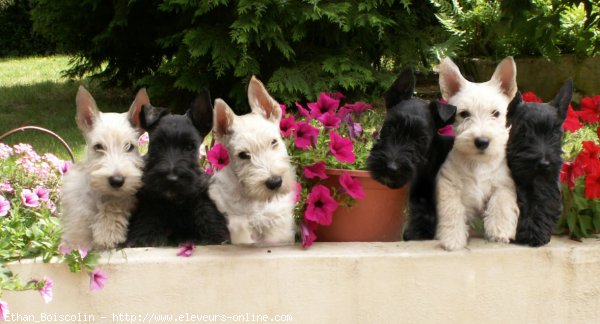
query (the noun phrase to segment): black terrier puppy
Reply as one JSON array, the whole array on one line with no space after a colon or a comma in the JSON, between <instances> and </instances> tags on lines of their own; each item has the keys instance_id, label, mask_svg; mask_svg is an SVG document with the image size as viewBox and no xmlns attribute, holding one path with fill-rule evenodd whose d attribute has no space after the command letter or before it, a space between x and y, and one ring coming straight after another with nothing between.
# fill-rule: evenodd
<instances>
[{"instance_id":1,"label":"black terrier puppy","mask_svg":"<svg viewBox=\"0 0 600 324\"><path fill-rule=\"evenodd\" d=\"M456 111L456 107L435 101L430 103L414 96L415 79L412 69L408 68L401 72L394 84L384 93L385 102L387 111L385 120L380 133L380 138L374 145L367 160L367 167L370 171L373 178L391 188L400 188L410 181L409 208L409 220L403 235L404 240L425 240L434 238L437 224L437 217L435 199L435 180L439 169L453 145L453 137L445 136L438 134L438 129L453 122Z\"/></svg>"},{"instance_id":2,"label":"black terrier puppy","mask_svg":"<svg viewBox=\"0 0 600 324\"><path fill-rule=\"evenodd\" d=\"M559 177L563 162L561 157L562 153L561 142L563 134L562 128L572 96L573 88L573 83L570 78L563 85L554 99L548 103L523 102L519 92L508 107L507 122L511 127L507 147L507 161L516 185L518 205L520 210L515 243L536 247L547 244L550 240L562 210L562 204Z\"/></svg>"},{"instance_id":3,"label":"black terrier puppy","mask_svg":"<svg viewBox=\"0 0 600 324\"><path fill-rule=\"evenodd\" d=\"M202 244L219 244L229 240L229 234L226 220L208 196L208 185L210 177L201 171L198 154L203 138L212 130L213 111L209 92L205 91L197 98L185 115L171 115L166 108L145 105L142 109L140 116L141 127L149 132L149 146L142 177L143 185L137 195L139 207L130 220L127 243L131 246L175 245L187 241L192 241Z\"/></svg>"}]
</instances>

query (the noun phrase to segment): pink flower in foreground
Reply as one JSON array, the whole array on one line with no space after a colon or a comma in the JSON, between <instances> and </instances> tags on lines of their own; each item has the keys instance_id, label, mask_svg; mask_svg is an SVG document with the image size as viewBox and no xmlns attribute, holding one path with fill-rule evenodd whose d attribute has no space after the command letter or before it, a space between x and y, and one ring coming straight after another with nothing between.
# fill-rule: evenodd
<instances>
[{"instance_id":1,"label":"pink flower in foreground","mask_svg":"<svg viewBox=\"0 0 600 324\"><path fill-rule=\"evenodd\" d=\"M11 182L5 181L0 183L0 191L4 192L9 193L9 194L14 192L14 189L10 183Z\"/></svg>"},{"instance_id":2,"label":"pink flower in foreground","mask_svg":"<svg viewBox=\"0 0 600 324\"><path fill-rule=\"evenodd\" d=\"M301 197L302 190L302 186L300 182L295 182L295 189L294 187L295 193L295 199L294 204L296 204L300 201Z\"/></svg>"},{"instance_id":3,"label":"pink flower in foreground","mask_svg":"<svg viewBox=\"0 0 600 324\"><path fill-rule=\"evenodd\" d=\"M287 137L291 136L293 131L296 126L295 120L293 115L288 116L288 117L281 119L280 124L280 131L282 136Z\"/></svg>"},{"instance_id":4,"label":"pink flower in foreground","mask_svg":"<svg viewBox=\"0 0 600 324\"><path fill-rule=\"evenodd\" d=\"M287 110L286 112L287 108L285 104L281 104L281 102L279 105L282 113L281 116L285 116L287 112Z\"/></svg>"},{"instance_id":5,"label":"pink flower in foreground","mask_svg":"<svg viewBox=\"0 0 600 324\"><path fill-rule=\"evenodd\" d=\"M37 196L40 201L48 201L49 199L49 190L41 186L37 186L33 191Z\"/></svg>"},{"instance_id":6,"label":"pink flower in foreground","mask_svg":"<svg viewBox=\"0 0 600 324\"><path fill-rule=\"evenodd\" d=\"M20 143L13 146L15 155L16 154L29 153L33 153L33 147L29 144L24 143Z\"/></svg>"},{"instance_id":7,"label":"pink flower in foreground","mask_svg":"<svg viewBox=\"0 0 600 324\"><path fill-rule=\"evenodd\" d=\"M359 137L362 133L363 130L361 124L359 123L353 123L349 124L349 134L350 138L355 138Z\"/></svg>"},{"instance_id":8,"label":"pink flower in foreground","mask_svg":"<svg viewBox=\"0 0 600 324\"><path fill-rule=\"evenodd\" d=\"M304 215L305 219L315 222L322 225L330 225L332 222L332 214L337 209L338 205L337 201L332 197L329 189L323 185L316 185L309 194L307 200L307 207Z\"/></svg>"},{"instance_id":9,"label":"pink flower in foreground","mask_svg":"<svg viewBox=\"0 0 600 324\"><path fill-rule=\"evenodd\" d=\"M300 104L297 102L295 102L295 104L297 108L300 115L301 116L305 117L307 121L310 121L311 117L310 112Z\"/></svg>"},{"instance_id":10,"label":"pink flower in foreground","mask_svg":"<svg viewBox=\"0 0 600 324\"><path fill-rule=\"evenodd\" d=\"M329 112L334 113L339 106L340 100L333 99L326 93L322 92L319 97L316 103L307 103L307 105L310 109L310 113L314 118L318 118L323 114Z\"/></svg>"},{"instance_id":11,"label":"pink flower in foreground","mask_svg":"<svg viewBox=\"0 0 600 324\"><path fill-rule=\"evenodd\" d=\"M303 167L303 176L308 179L318 178L322 179L326 179L328 178L326 174L325 173L325 162L321 161L311 165Z\"/></svg>"},{"instance_id":12,"label":"pink flower in foreground","mask_svg":"<svg viewBox=\"0 0 600 324\"><path fill-rule=\"evenodd\" d=\"M308 147L312 145L316 145L319 132L319 129L312 126L308 123L304 122L298 122L294 131L295 136L294 141L296 146L301 149L308 149Z\"/></svg>"},{"instance_id":13,"label":"pink flower in foreground","mask_svg":"<svg viewBox=\"0 0 600 324\"><path fill-rule=\"evenodd\" d=\"M322 114L318 119L326 129L336 129L338 128L341 121L341 118L340 118L333 113L329 112Z\"/></svg>"},{"instance_id":14,"label":"pink flower in foreground","mask_svg":"<svg viewBox=\"0 0 600 324\"><path fill-rule=\"evenodd\" d=\"M352 104L345 104L347 105L343 106L348 108L357 115L359 115L361 114L365 111L369 109L372 109L372 105L365 103L361 101L359 101Z\"/></svg>"},{"instance_id":15,"label":"pink flower in foreground","mask_svg":"<svg viewBox=\"0 0 600 324\"><path fill-rule=\"evenodd\" d=\"M0 300L0 321L5 321L7 316L10 312L9 311L8 303L7 303L4 301Z\"/></svg>"},{"instance_id":16,"label":"pink flower in foreground","mask_svg":"<svg viewBox=\"0 0 600 324\"><path fill-rule=\"evenodd\" d=\"M21 200L24 205L28 207L38 207L40 203L39 198L35 193L28 189L23 189L21 195Z\"/></svg>"},{"instance_id":17,"label":"pink flower in foreground","mask_svg":"<svg viewBox=\"0 0 600 324\"><path fill-rule=\"evenodd\" d=\"M178 253L176 254L177 256L190 257L193 253L196 247L195 246L193 242L188 242L179 245L180 249Z\"/></svg>"},{"instance_id":18,"label":"pink flower in foreground","mask_svg":"<svg viewBox=\"0 0 600 324\"><path fill-rule=\"evenodd\" d=\"M305 248L309 248L317 238L316 234L314 232L318 226L318 224L314 222L306 220L300 225L300 231L302 242L302 247Z\"/></svg>"},{"instance_id":19,"label":"pink flower in foreground","mask_svg":"<svg viewBox=\"0 0 600 324\"><path fill-rule=\"evenodd\" d=\"M339 179L340 184L346 193L350 196L355 199L361 199L365 198L365 194L362 188L362 185L358 179L352 178L347 172L343 172Z\"/></svg>"},{"instance_id":20,"label":"pink flower in foreground","mask_svg":"<svg viewBox=\"0 0 600 324\"><path fill-rule=\"evenodd\" d=\"M48 200L44 202L45 207L52 213L50 214L55 214L56 210L56 205L52 200Z\"/></svg>"},{"instance_id":21,"label":"pink flower in foreground","mask_svg":"<svg viewBox=\"0 0 600 324\"><path fill-rule=\"evenodd\" d=\"M330 132L330 141L329 146L331 153L335 156L338 161L343 162L354 163L356 159L355 155L354 155L352 142L350 139L341 137L340 135L334 132Z\"/></svg>"},{"instance_id":22,"label":"pink flower in foreground","mask_svg":"<svg viewBox=\"0 0 600 324\"><path fill-rule=\"evenodd\" d=\"M13 149L9 146L3 143L0 143L0 159L6 159L12 155L13 153Z\"/></svg>"},{"instance_id":23,"label":"pink flower in foreground","mask_svg":"<svg viewBox=\"0 0 600 324\"><path fill-rule=\"evenodd\" d=\"M42 297L45 303L47 304L52 301L53 295L53 280L47 277L44 277L44 283L43 287L39 288L38 291ZM39 280L34 280L35 282L39 282Z\"/></svg>"},{"instance_id":24,"label":"pink flower in foreground","mask_svg":"<svg viewBox=\"0 0 600 324\"><path fill-rule=\"evenodd\" d=\"M148 132L144 132L138 139L138 146L142 146L149 143L149 136Z\"/></svg>"},{"instance_id":25,"label":"pink flower in foreground","mask_svg":"<svg viewBox=\"0 0 600 324\"><path fill-rule=\"evenodd\" d=\"M8 213L10 209L10 202L5 198L1 195L0 196L0 217L6 216Z\"/></svg>"},{"instance_id":26,"label":"pink flower in foreground","mask_svg":"<svg viewBox=\"0 0 600 324\"><path fill-rule=\"evenodd\" d=\"M440 135L449 136L454 136L454 132L453 131L452 125L447 125L443 127L439 129L438 129L437 133Z\"/></svg>"},{"instance_id":27,"label":"pink flower in foreground","mask_svg":"<svg viewBox=\"0 0 600 324\"><path fill-rule=\"evenodd\" d=\"M78 250L80 256L83 260L88 254L88 249L83 247L79 247Z\"/></svg>"},{"instance_id":28,"label":"pink flower in foreground","mask_svg":"<svg viewBox=\"0 0 600 324\"><path fill-rule=\"evenodd\" d=\"M71 253L72 251L72 250L68 245L63 242L61 242L58 247L58 251L64 256Z\"/></svg>"},{"instance_id":29,"label":"pink flower in foreground","mask_svg":"<svg viewBox=\"0 0 600 324\"><path fill-rule=\"evenodd\" d=\"M208 164L205 168L204 172L209 175L213 175L214 173L214 172L213 168L209 165Z\"/></svg>"},{"instance_id":30,"label":"pink flower in foreground","mask_svg":"<svg viewBox=\"0 0 600 324\"><path fill-rule=\"evenodd\" d=\"M222 144L217 143L208 152L207 156L208 160L216 169L221 170L229 164L230 160L227 150Z\"/></svg>"},{"instance_id":31,"label":"pink flower in foreground","mask_svg":"<svg viewBox=\"0 0 600 324\"><path fill-rule=\"evenodd\" d=\"M93 291L98 291L103 289L107 280L108 280L108 276L107 273L102 270L98 268L93 270L90 274L90 290Z\"/></svg>"}]
</instances>

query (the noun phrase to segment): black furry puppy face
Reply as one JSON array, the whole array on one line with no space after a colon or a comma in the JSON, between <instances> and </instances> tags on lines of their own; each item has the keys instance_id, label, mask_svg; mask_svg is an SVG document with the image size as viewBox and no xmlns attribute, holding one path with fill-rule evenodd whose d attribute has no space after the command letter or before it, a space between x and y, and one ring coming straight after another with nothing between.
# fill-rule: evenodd
<instances>
[{"instance_id":1,"label":"black furry puppy face","mask_svg":"<svg viewBox=\"0 0 600 324\"><path fill-rule=\"evenodd\" d=\"M517 181L527 181L539 176L553 176L558 174L562 165L562 139L563 133L562 126L566 117L568 106L571 100L573 85L571 80L567 80L553 100L548 103L523 102L519 92L508 106L507 122L511 126L509 139L507 145L507 158L513 177Z\"/></svg>"},{"instance_id":2,"label":"black furry puppy face","mask_svg":"<svg viewBox=\"0 0 600 324\"><path fill-rule=\"evenodd\" d=\"M420 167L424 165L427 161L431 144L438 129L452 122L456 111L456 107L436 102L429 103L413 96L415 81L412 69L405 69L390 88L384 94L387 112L383 126L380 132L380 139L374 144L367 161L367 167L374 179L391 188L400 188L415 177Z\"/></svg>"},{"instance_id":3,"label":"black furry puppy face","mask_svg":"<svg viewBox=\"0 0 600 324\"><path fill-rule=\"evenodd\" d=\"M212 107L208 92L204 92L196 98L190 109L183 115L171 115L166 108L156 107L147 105L143 107L140 119L142 127L149 132L149 144L143 176L144 190L169 199L185 197L194 193L194 188L203 173L200 169L198 151L204 138L212 128Z\"/></svg>"}]
</instances>

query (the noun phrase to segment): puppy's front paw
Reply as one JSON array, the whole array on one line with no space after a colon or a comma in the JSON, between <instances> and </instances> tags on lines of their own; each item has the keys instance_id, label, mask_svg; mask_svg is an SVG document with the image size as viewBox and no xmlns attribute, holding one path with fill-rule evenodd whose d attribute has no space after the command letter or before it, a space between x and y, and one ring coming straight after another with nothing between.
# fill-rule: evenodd
<instances>
[{"instance_id":1,"label":"puppy's front paw","mask_svg":"<svg viewBox=\"0 0 600 324\"><path fill-rule=\"evenodd\" d=\"M452 251L462 249L466 247L467 245L467 240L465 239L455 238L453 239L441 239L441 244L442 248L448 251Z\"/></svg>"},{"instance_id":2,"label":"puppy's front paw","mask_svg":"<svg viewBox=\"0 0 600 324\"><path fill-rule=\"evenodd\" d=\"M510 242L510 238L508 237L491 236L487 238L489 242L500 243L504 243L506 244Z\"/></svg>"}]
</instances>

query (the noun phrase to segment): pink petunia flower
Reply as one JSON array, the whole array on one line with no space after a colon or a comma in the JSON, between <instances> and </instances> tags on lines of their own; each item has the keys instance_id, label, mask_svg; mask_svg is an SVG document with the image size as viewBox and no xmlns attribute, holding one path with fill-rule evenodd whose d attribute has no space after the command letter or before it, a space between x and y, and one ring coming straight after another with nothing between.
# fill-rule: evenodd
<instances>
[{"instance_id":1,"label":"pink petunia flower","mask_svg":"<svg viewBox=\"0 0 600 324\"><path fill-rule=\"evenodd\" d=\"M33 207L38 207L40 203L39 201L39 197L33 192L29 189L23 189L21 195L21 200L22 202L25 206L35 208Z\"/></svg>"},{"instance_id":2,"label":"pink petunia flower","mask_svg":"<svg viewBox=\"0 0 600 324\"><path fill-rule=\"evenodd\" d=\"M291 136L293 131L296 126L295 120L293 115L288 116L288 117L281 119L280 124L280 131L282 136L287 137Z\"/></svg>"},{"instance_id":3,"label":"pink petunia flower","mask_svg":"<svg viewBox=\"0 0 600 324\"><path fill-rule=\"evenodd\" d=\"M33 192L37 195L39 200L42 201L48 201L49 199L49 190L41 186L37 186L39 187L34 188Z\"/></svg>"},{"instance_id":4,"label":"pink petunia flower","mask_svg":"<svg viewBox=\"0 0 600 324\"><path fill-rule=\"evenodd\" d=\"M48 200L44 202L45 207L52 213L50 214L55 214L56 212L56 205L52 200Z\"/></svg>"},{"instance_id":5,"label":"pink petunia flower","mask_svg":"<svg viewBox=\"0 0 600 324\"><path fill-rule=\"evenodd\" d=\"M320 178L321 179L327 179L328 177L325 173L325 162L321 161L308 166L303 167L303 176L308 179Z\"/></svg>"},{"instance_id":6,"label":"pink petunia flower","mask_svg":"<svg viewBox=\"0 0 600 324\"><path fill-rule=\"evenodd\" d=\"M62 161L58 168L58 172L59 171L61 175L65 175L71 168L72 166L72 162L70 161Z\"/></svg>"},{"instance_id":7,"label":"pink petunia flower","mask_svg":"<svg viewBox=\"0 0 600 324\"><path fill-rule=\"evenodd\" d=\"M222 169L228 165L230 161L229 155L226 148L222 144L218 143L213 146L213 147L207 154L208 161L218 170Z\"/></svg>"},{"instance_id":8,"label":"pink petunia flower","mask_svg":"<svg viewBox=\"0 0 600 324\"><path fill-rule=\"evenodd\" d=\"M338 91L338 92L327 93L328 96L336 100L340 100L346 97L345 96L343 93L342 93Z\"/></svg>"},{"instance_id":9,"label":"pink petunia flower","mask_svg":"<svg viewBox=\"0 0 600 324\"><path fill-rule=\"evenodd\" d=\"M14 192L14 189L10 183L11 182L5 181L0 183L0 191L3 192L9 193L9 194Z\"/></svg>"},{"instance_id":10,"label":"pink petunia flower","mask_svg":"<svg viewBox=\"0 0 600 324\"><path fill-rule=\"evenodd\" d=\"M9 304L4 301L0 300L0 321L5 321L8 314L10 313L8 305Z\"/></svg>"},{"instance_id":11,"label":"pink petunia flower","mask_svg":"<svg viewBox=\"0 0 600 324\"><path fill-rule=\"evenodd\" d=\"M340 135L334 132L330 132L330 141L329 146L331 153L335 156L338 161L343 162L354 163L356 159L353 149L352 141L350 139L341 137Z\"/></svg>"},{"instance_id":12,"label":"pink petunia flower","mask_svg":"<svg viewBox=\"0 0 600 324\"><path fill-rule=\"evenodd\" d=\"M103 289L108 279L108 277L107 273L102 270L98 268L93 270L90 274L90 290L93 291L98 291Z\"/></svg>"},{"instance_id":13,"label":"pink petunia flower","mask_svg":"<svg viewBox=\"0 0 600 324\"><path fill-rule=\"evenodd\" d=\"M44 276L44 283L43 287L39 288L38 291L42 297L45 303L47 304L52 301L53 295L53 283L52 279L48 278L49 277ZM38 278L33 280L37 283L38 282L39 282Z\"/></svg>"},{"instance_id":14,"label":"pink petunia flower","mask_svg":"<svg viewBox=\"0 0 600 324\"><path fill-rule=\"evenodd\" d=\"M333 113L329 112L326 112L319 117L317 118L322 124L326 129L336 129L338 128L341 121L341 118L340 118Z\"/></svg>"},{"instance_id":15,"label":"pink petunia flower","mask_svg":"<svg viewBox=\"0 0 600 324\"><path fill-rule=\"evenodd\" d=\"M307 103L307 105L310 109L310 113L312 117L317 118L323 114L328 112L335 113L340 104L340 100L333 99L326 93L322 92L319 97L316 103Z\"/></svg>"},{"instance_id":16,"label":"pink petunia flower","mask_svg":"<svg viewBox=\"0 0 600 324\"><path fill-rule=\"evenodd\" d=\"M302 189L302 184L299 182L295 182L295 189L294 187L295 193L295 199L294 204L296 204L300 201L301 197Z\"/></svg>"},{"instance_id":17,"label":"pink petunia flower","mask_svg":"<svg viewBox=\"0 0 600 324\"><path fill-rule=\"evenodd\" d=\"M365 198L365 194L362 188L362 185L358 179L352 178L347 172L343 172L339 179L339 182L341 186L348 195L355 199L361 199Z\"/></svg>"},{"instance_id":18,"label":"pink petunia flower","mask_svg":"<svg viewBox=\"0 0 600 324\"><path fill-rule=\"evenodd\" d=\"M317 237L314 231L315 231L318 226L318 224L314 222L306 220L300 225L300 231L302 242L302 247L305 248L309 248L313 243L316 239Z\"/></svg>"},{"instance_id":19,"label":"pink petunia flower","mask_svg":"<svg viewBox=\"0 0 600 324\"><path fill-rule=\"evenodd\" d=\"M281 116L285 116L287 112L287 108L285 104L281 104L281 102L279 105L282 113Z\"/></svg>"},{"instance_id":20,"label":"pink petunia flower","mask_svg":"<svg viewBox=\"0 0 600 324\"><path fill-rule=\"evenodd\" d=\"M0 196L0 217L3 217L7 215L10 209L10 203L6 198L1 195Z\"/></svg>"},{"instance_id":21,"label":"pink petunia flower","mask_svg":"<svg viewBox=\"0 0 600 324\"><path fill-rule=\"evenodd\" d=\"M10 146L3 143L0 143L0 159L6 159L9 157L13 154L13 150Z\"/></svg>"},{"instance_id":22,"label":"pink petunia flower","mask_svg":"<svg viewBox=\"0 0 600 324\"><path fill-rule=\"evenodd\" d=\"M66 244L63 242L61 242L58 247L58 251L64 256L71 253L72 252L72 248L71 248Z\"/></svg>"},{"instance_id":23,"label":"pink petunia flower","mask_svg":"<svg viewBox=\"0 0 600 324\"><path fill-rule=\"evenodd\" d=\"M358 101L352 104L347 104L343 107L347 107L348 108L357 115L359 115L363 113L365 111L369 109L372 109L372 105L365 103L361 101Z\"/></svg>"},{"instance_id":24,"label":"pink petunia flower","mask_svg":"<svg viewBox=\"0 0 600 324\"><path fill-rule=\"evenodd\" d=\"M310 146L316 145L319 132L319 129L312 126L308 123L304 122L298 122L294 131L295 138L294 139L295 145L299 148L305 150Z\"/></svg>"},{"instance_id":25,"label":"pink petunia flower","mask_svg":"<svg viewBox=\"0 0 600 324\"><path fill-rule=\"evenodd\" d=\"M332 222L332 214L337 209L338 205L337 201L332 197L329 189L323 185L317 185L312 189L307 198L307 205L304 216L308 220L315 222L322 225L330 225Z\"/></svg>"},{"instance_id":26,"label":"pink petunia flower","mask_svg":"<svg viewBox=\"0 0 600 324\"><path fill-rule=\"evenodd\" d=\"M454 136L454 132L452 126L453 125L447 125L443 127L439 129L438 129L437 133L440 135L449 136Z\"/></svg>"},{"instance_id":27,"label":"pink petunia flower","mask_svg":"<svg viewBox=\"0 0 600 324\"><path fill-rule=\"evenodd\" d=\"M84 247L79 247L78 250L80 256L83 260L88 254L88 249Z\"/></svg>"},{"instance_id":28,"label":"pink petunia flower","mask_svg":"<svg viewBox=\"0 0 600 324\"><path fill-rule=\"evenodd\" d=\"M300 115L306 118L306 121L310 121L311 120L311 116L309 111L300 104L297 102L295 102L295 104L297 108Z\"/></svg>"},{"instance_id":29,"label":"pink petunia flower","mask_svg":"<svg viewBox=\"0 0 600 324\"><path fill-rule=\"evenodd\" d=\"M205 168L204 172L209 175L213 175L214 173L214 171L212 167L210 166L212 165L207 165Z\"/></svg>"},{"instance_id":30,"label":"pink petunia flower","mask_svg":"<svg viewBox=\"0 0 600 324\"><path fill-rule=\"evenodd\" d=\"M15 155L16 154L30 153L34 153L33 148L30 144L22 143L20 143L13 146Z\"/></svg>"},{"instance_id":31,"label":"pink petunia flower","mask_svg":"<svg viewBox=\"0 0 600 324\"><path fill-rule=\"evenodd\" d=\"M362 133L363 130L361 124L359 123L353 123L349 124L349 137L351 138L355 138L359 137Z\"/></svg>"},{"instance_id":32,"label":"pink petunia flower","mask_svg":"<svg viewBox=\"0 0 600 324\"><path fill-rule=\"evenodd\" d=\"M188 242L179 245L180 249L178 253L176 254L177 256L190 257L193 253L196 247L193 242Z\"/></svg>"},{"instance_id":33,"label":"pink petunia flower","mask_svg":"<svg viewBox=\"0 0 600 324\"><path fill-rule=\"evenodd\" d=\"M140 146L145 145L149 143L149 136L148 132L144 132L138 139L138 146Z\"/></svg>"}]
</instances>

